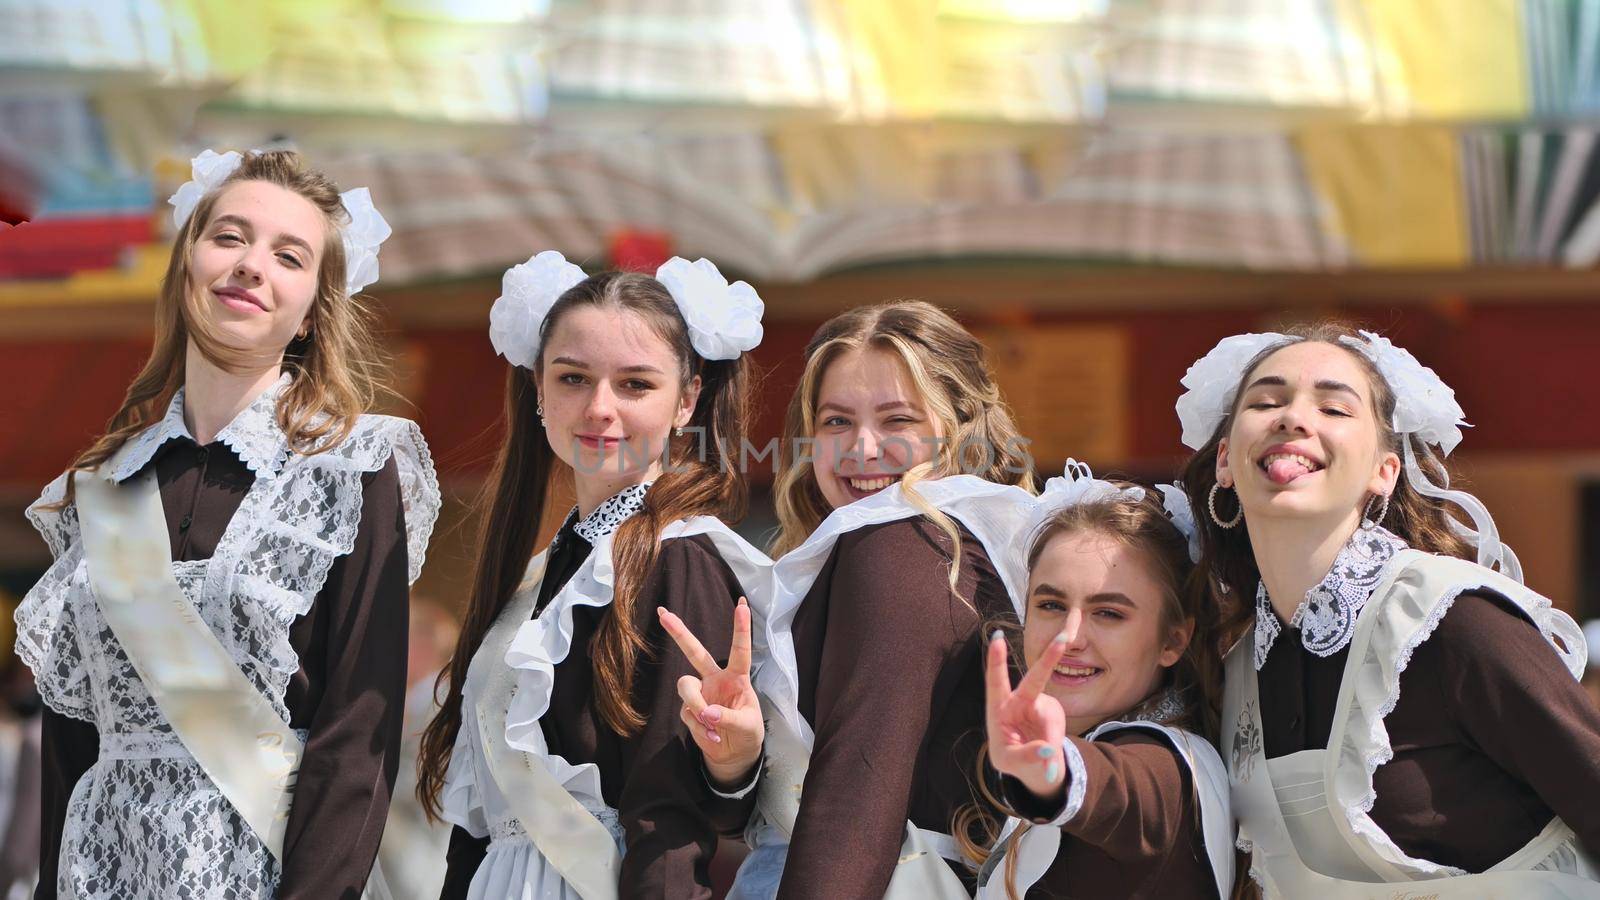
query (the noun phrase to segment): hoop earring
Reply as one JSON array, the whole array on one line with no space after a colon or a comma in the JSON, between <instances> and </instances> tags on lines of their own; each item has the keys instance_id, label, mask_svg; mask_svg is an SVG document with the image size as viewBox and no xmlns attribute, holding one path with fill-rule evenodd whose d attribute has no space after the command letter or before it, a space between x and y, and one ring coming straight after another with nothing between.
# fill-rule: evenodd
<instances>
[{"instance_id":1,"label":"hoop earring","mask_svg":"<svg viewBox=\"0 0 1600 900\"><path fill-rule=\"evenodd\" d=\"M1390 496L1385 494L1375 494L1368 501L1363 511L1360 527L1365 530L1370 530L1379 526L1386 517L1389 509ZM1373 500L1381 499L1381 506L1377 518L1369 519Z\"/></svg>"},{"instance_id":2,"label":"hoop earring","mask_svg":"<svg viewBox=\"0 0 1600 900\"><path fill-rule=\"evenodd\" d=\"M1208 506L1211 518L1220 527L1224 529L1230 529L1235 527L1242 521L1244 513L1241 503L1237 512L1229 521L1223 521L1217 513L1216 504L1217 491L1221 488L1220 483L1214 483L1208 495Z\"/></svg>"}]
</instances>

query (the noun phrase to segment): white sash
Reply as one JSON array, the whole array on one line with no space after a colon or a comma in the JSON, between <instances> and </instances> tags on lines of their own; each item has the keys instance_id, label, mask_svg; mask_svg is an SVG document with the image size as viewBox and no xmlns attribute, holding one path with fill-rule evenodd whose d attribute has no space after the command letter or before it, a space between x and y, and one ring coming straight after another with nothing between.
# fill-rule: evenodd
<instances>
[{"instance_id":1,"label":"white sash","mask_svg":"<svg viewBox=\"0 0 1600 900\"><path fill-rule=\"evenodd\" d=\"M530 576L486 634L477 655L487 666L475 712L490 774L539 853L555 867L565 881L586 900L615 900L622 861L611 832L552 775L540 758L509 746L506 739L506 714L517 673L504 662L506 650L523 622L529 618L543 579L547 553L541 551L530 564Z\"/></svg>"},{"instance_id":2,"label":"white sash","mask_svg":"<svg viewBox=\"0 0 1600 900\"><path fill-rule=\"evenodd\" d=\"M840 537L863 527L922 516L923 512L908 501L898 483L867 498L835 510L802 545L780 559L774 569L776 584L772 606L766 615L769 658L755 675L768 725L765 752L769 770L760 787L760 813L789 838L798 815L814 734L798 710L798 673L792 634L793 619ZM979 539L1004 582L1015 606L1025 587L1014 582L1020 566L1022 533L1029 513L1031 496L1020 488L992 483L973 476L959 475L917 483L913 489L931 505L960 522ZM922 828L909 821L896 868L884 900L969 899L971 895L944 860L964 860L952 836Z\"/></svg>"},{"instance_id":3,"label":"white sash","mask_svg":"<svg viewBox=\"0 0 1600 900\"><path fill-rule=\"evenodd\" d=\"M1119 730L1138 729L1156 732L1172 745L1189 769L1199 803L1203 840L1220 898L1228 898L1232 894L1234 878L1234 826L1229 802L1227 773L1215 750L1203 738L1181 729L1146 721L1111 721L1094 728L1086 737L1090 741ZM1060 827L1033 826L1010 851L1017 854L1015 885L1019 896L1023 896L1044 876L1058 855L1063 838ZM1005 859L997 849L997 858L984 866L989 877L976 894L977 900L1009 900L1004 877ZM1021 819L1009 818L995 844L1000 849L1023 823Z\"/></svg>"},{"instance_id":4,"label":"white sash","mask_svg":"<svg viewBox=\"0 0 1600 900\"><path fill-rule=\"evenodd\" d=\"M1509 598L1531 616L1546 636L1559 635L1568 640L1563 614L1529 598L1532 592L1479 566L1409 550L1396 554L1357 621L1327 750L1306 751L1272 760L1265 759L1251 632L1227 656L1223 713L1223 750L1228 756L1234 808L1240 823L1240 840L1253 846L1252 871L1269 897L1326 897L1338 900L1391 900L1396 897L1465 898L1600 898L1600 883L1550 866L1569 864L1579 872L1595 873L1570 828L1557 818L1526 846L1483 873L1457 875L1421 872L1415 860L1399 860L1387 839L1357 833L1345 813L1338 790L1369 778L1363 765L1355 772L1343 736L1357 737L1351 727L1353 718L1369 720L1387 704L1367 686L1357 690L1362 670L1399 679L1400 656L1424 640L1438 620L1437 605L1453 600L1462 591L1487 586ZM1301 839L1297 845L1280 803L1290 804ZM1274 771L1304 773L1290 784L1275 785ZM1377 831L1369 816L1362 816L1363 831ZM1318 870L1338 871L1361 878L1329 876ZM1573 654L1557 651L1570 666ZM1410 887L1397 893L1396 883Z\"/></svg>"},{"instance_id":5,"label":"white sash","mask_svg":"<svg viewBox=\"0 0 1600 900\"><path fill-rule=\"evenodd\" d=\"M130 479L119 485L95 472L73 478L88 576L103 614L130 662L180 741L206 774L280 863L296 775L304 749L301 740L243 673L181 589L173 574L170 542L160 495L153 473ZM375 863L364 897L389 896Z\"/></svg>"}]
</instances>

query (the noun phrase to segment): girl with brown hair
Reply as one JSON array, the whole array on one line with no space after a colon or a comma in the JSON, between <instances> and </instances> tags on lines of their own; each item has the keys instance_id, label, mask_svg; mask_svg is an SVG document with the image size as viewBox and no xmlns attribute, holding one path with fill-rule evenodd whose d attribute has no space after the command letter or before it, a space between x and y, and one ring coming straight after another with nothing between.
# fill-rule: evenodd
<instances>
[{"instance_id":1,"label":"girl with brown hair","mask_svg":"<svg viewBox=\"0 0 1600 900\"><path fill-rule=\"evenodd\" d=\"M983 736L982 621L1013 613L1002 557L1013 552L1032 483L1032 465L996 386L982 344L944 312L924 302L896 302L849 311L822 325L805 350L805 369L785 422L777 503L781 526L775 595L761 609L767 650L754 675L768 718L723 715L724 704L685 704L701 745L750 748L719 758L730 770L755 768L766 740L761 815L749 832L756 849L738 877L737 897L795 897L970 896L970 878L950 833L954 815L972 797L969 777ZM728 693L744 709L756 702L749 686Z\"/></svg>"},{"instance_id":2,"label":"girl with brown hair","mask_svg":"<svg viewBox=\"0 0 1600 900\"><path fill-rule=\"evenodd\" d=\"M700 755L680 719L677 682L694 670L666 645L657 610L666 609L695 627L718 658L749 659L749 612L740 597L766 602L769 562L719 520L743 516L747 485L732 460L745 441L750 374L746 353L760 341L762 302L743 281L729 285L709 261L670 260L653 276L613 271L589 276L550 250L506 272L503 295L491 310L491 339L508 362L505 441L489 483L473 593L447 678L448 694L422 740L418 792L430 812L454 823L443 898L709 898L708 866L719 832L742 827L755 803L754 784L708 783ZM578 500L547 549L534 551L552 479L570 476Z\"/></svg>"},{"instance_id":3,"label":"girl with brown hair","mask_svg":"<svg viewBox=\"0 0 1600 900\"><path fill-rule=\"evenodd\" d=\"M1231 336L1189 370L1178 406L1185 443L1197 449L1183 480L1201 515L1201 585L1239 639L1227 657L1221 736L1243 848L1253 852L1251 872L1269 896L1389 897L1398 883L1431 897L1576 897L1600 895L1594 853L1600 849L1600 717L1578 686L1586 649L1573 621L1521 582L1521 569L1477 498L1450 487L1441 457L1461 439L1462 410L1438 375L1379 335L1329 325L1287 333ZM1474 528L1451 515L1447 503L1465 510Z\"/></svg>"},{"instance_id":4,"label":"girl with brown hair","mask_svg":"<svg viewBox=\"0 0 1600 900\"><path fill-rule=\"evenodd\" d=\"M983 862L979 900L1016 900L1021 897L1102 897L1229 898L1234 883L1234 845L1226 771L1211 742L1218 675L1205 609L1184 586L1191 568L1192 513L1180 487L1161 484L1158 493L1134 484L1096 480L1086 467L1069 461L1065 478L1052 478L1041 493L1025 533L1029 544L1020 650L1028 671L1014 690L1007 664L1008 644L999 629L990 640L987 663L987 759L1003 777L994 804L1009 813L993 848L970 846L969 855Z\"/></svg>"},{"instance_id":5,"label":"girl with brown hair","mask_svg":"<svg viewBox=\"0 0 1600 900\"><path fill-rule=\"evenodd\" d=\"M357 293L377 278L377 246L389 233L363 189L344 194L290 151L206 153L194 160L194 178L173 197L178 232L156 309L156 346L105 433L29 510L56 560L17 611L19 655L33 668L47 704L41 897L355 898L369 879L397 770L409 584L417 575L440 502L429 453L414 422L366 413L374 401L374 346Z\"/></svg>"}]
</instances>

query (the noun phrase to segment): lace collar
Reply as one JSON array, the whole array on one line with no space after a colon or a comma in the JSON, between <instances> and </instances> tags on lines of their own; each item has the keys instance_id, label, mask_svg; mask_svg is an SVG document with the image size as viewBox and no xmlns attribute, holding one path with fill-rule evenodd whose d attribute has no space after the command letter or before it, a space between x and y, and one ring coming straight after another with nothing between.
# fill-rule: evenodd
<instances>
[{"instance_id":1,"label":"lace collar","mask_svg":"<svg viewBox=\"0 0 1600 900\"><path fill-rule=\"evenodd\" d=\"M645 482L624 488L601 504L587 516L578 520L578 510L575 506L566 518L575 533L590 545L594 545L601 538L612 533L627 519L641 508L646 494L653 482Z\"/></svg>"},{"instance_id":2,"label":"lace collar","mask_svg":"<svg viewBox=\"0 0 1600 900\"><path fill-rule=\"evenodd\" d=\"M1289 623L1289 627L1299 629L1301 642L1308 651L1320 657L1327 657L1345 648L1353 637L1357 617L1381 579L1384 567L1395 554L1408 546L1400 539L1380 526L1369 528L1359 528L1338 555L1326 577L1308 592ZM1257 589L1253 663L1258 672L1282 628L1272 606L1265 586L1262 582Z\"/></svg>"},{"instance_id":3,"label":"lace collar","mask_svg":"<svg viewBox=\"0 0 1600 900\"><path fill-rule=\"evenodd\" d=\"M277 382L265 390L218 433L215 440L224 444L258 477L276 474L282 467L288 447L288 438L276 421L276 402L290 382L290 374L284 373ZM161 420L127 440L106 463L113 479L119 482L127 479L145 467L160 448L170 440L180 438L194 440L184 421L183 412L184 389L180 388L174 396Z\"/></svg>"}]
</instances>

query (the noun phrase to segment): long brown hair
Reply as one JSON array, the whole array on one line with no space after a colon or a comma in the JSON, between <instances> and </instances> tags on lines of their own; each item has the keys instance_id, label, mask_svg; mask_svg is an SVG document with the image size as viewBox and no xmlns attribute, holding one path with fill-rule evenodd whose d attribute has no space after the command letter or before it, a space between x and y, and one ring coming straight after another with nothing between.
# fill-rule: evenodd
<instances>
[{"instance_id":1,"label":"long brown hair","mask_svg":"<svg viewBox=\"0 0 1600 900\"><path fill-rule=\"evenodd\" d=\"M972 474L993 482L1033 489L1033 462L995 380L983 344L944 311L923 301L898 301L852 309L823 323L805 349L803 374L788 409L780 449L780 472L773 492L780 529L771 551L777 557L802 543L832 510L819 488L810 461L797 451L801 441L814 435L818 397L826 367L846 352L868 347L891 351L904 363L930 415L940 422L945 440L931 466L913 468L902 477L902 486L913 505L919 503L913 487L917 481L961 473ZM959 555L959 533L949 518L928 505L922 511L949 536Z\"/></svg>"},{"instance_id":2,"label":"long brown hair","mask_svg":"<svg viewBox=\"0 0 1600 900\"><path fill-rule=\"evenodd\" d=\"M1288 328L1285 339L1264 349L1249 361L1239 378L1234 403L1205 444L1185 464L1182 480L1194 509L1202 554L1189 588L1219 608L1218 649L1226 649L1246 631L1254 615L1254 593L1260 577L1249 538L1248 518L1232 529L1223 529L1214 522L1207 510L1211 489L1216 483L1216 463L1219 442L1229 434L1244 386L1257 367L1274 353L1296 342L1311 341L1329 344L1349 353L1368 377L1380 446L1403 456L1402 438L1392 428L1396 399L1392 388L1368 356L1342 342L1345 337L1364 342L1356 330L1338 321ZM1476 559L1472 546L1452 528L1452 518L1443 503L1418 493L1402 466L1381 524L1412 547L1427 552L1467 559ZM1442 459L1426 444L1412 436L1410 440L1419 466L1432 482L1443 483L1449 474ZM1237 496L1227 490L1218 490L1218 514L1227 518L1237 511Z\"/></svg>"},{"instance_id":3,"label":"long brown hair","mask_svg":"<svg viewBox=\"0 0 1600 900\"><path fill-rule=\"evenodd\" d=\"M1194 620L1194 633L1179 660L1168 670L1162 688L1176 691L1184 703L1178 715L1161 720L1161 724L1185 729L1213 742L1216 738L1221 669L1213 635L1217 623L1214 608L1184 589L1193 571L1187 539L1167 515L1158 491L1145 487L1142 499L1115 498L1070 505L1045 520L1031 537L1026 563L1031 573L1047 546L1059 536L1090 533L1107 538L1140 553L1163 593L1158 627L1164 636L1188 620ZM987 743L978 756L975 786L987 804L967 804L957 813L954 832L965 854L979 864L987 857L999 835L1000 823L988 810L1010 811L990 789L986 773ZM1004 876L1011 895L1015 896L1016 853L1007 854ZM1016 634L1016 624L998 620L990 625ZM1022 659L1019 641L1012 640L1012 659ZM1112 481L1119 489L1135 486L1130 482ZM1162 696L1159 690L1147 703Z\"/></svg>"},{"instance_id":4,"label":"long brown hair","mask_svg":"<svg viewBox=\"0 0 1600 900\"><path fill-rule=\"evenodd\" d=\"M735 458L744 440L749 416L750 366L745 355L733 360L707 361L694 352L685 323L667 289L653 277L636 273L609 272L591 276L562 294L541 323L538 370L509 367L505 403L506 436L480 502L483 513L471 598L452 660L441 677L450 687L441 707L424 732L418 763L418 796L431 818L439 816L439 795L461 723L462 690L470 663L489 629L524 580L558 462L538 413L537 381L542 370L543 346L558 321L576 307L596 307L629 311L642 317L676 354L681 386L700 376L701 390L687 431L698 440L678 439L671 444L669 464L644 498L643 507L618 528L612 542L617 582L614 597L589 648L596 687L595 705L606 725L620 735L634 734L645 723L631 699L636 661L649 648L635 621L638 595L657 558L659 532L672 521L704 514L735 522L744 516L748 486Z\"/></svg>"},{"instance_id":5,"label":"long brown hair","mask_svg":"<svg viewBox=\"0 0 1600 900\"><path fill-rule=\"evenodd\" d=\"M244 181L264 181L292 191L317 207L328 221L321 253L317 289L306 318L308 333L289 342L281 366L294 377L277 405L277 420L295 450L308 454L336 447L350 432L359 416L375 405L383 363L373 336L373 315L359 299L346 294L346 259L340 230L350 221L333 180L307 167L299 153L287 150L246 152L241 164L217 189L204 196L176 235L155 307L155 343L149 359L129 387L122 405L109 421L105 433L73 461L72 470L90 470L107 460L130 438L160 418L185 379L185 350L191 342L208 361L228 371L239 371L244 351L228 345L213 323L207 302L191 285L192 250L209 225L218 197L227 186Z\"/></svg>"}]
</instances>

